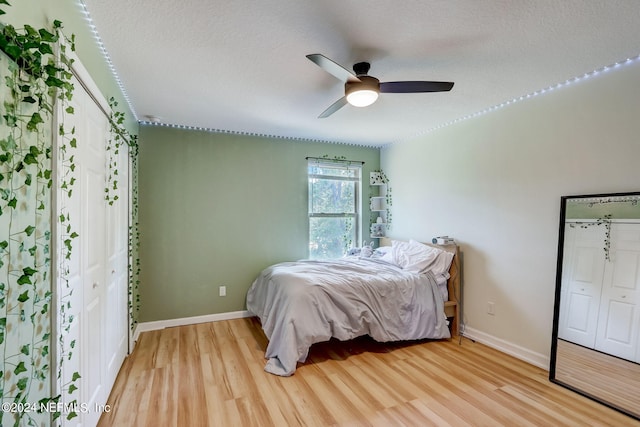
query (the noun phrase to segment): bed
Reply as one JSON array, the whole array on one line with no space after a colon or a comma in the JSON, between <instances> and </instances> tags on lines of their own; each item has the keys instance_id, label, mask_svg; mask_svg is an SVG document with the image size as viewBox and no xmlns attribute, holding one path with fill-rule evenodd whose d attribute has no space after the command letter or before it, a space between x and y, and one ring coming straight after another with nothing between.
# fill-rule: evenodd
<instances>
[{"instance_id":1,"label":"bed","mask_svg":"<svg viewBox=\"0 0 640 427\"><path fill-rule=\"evenodd\" d=\"M403 242L381 238L381 246L372 253L363 253L334 260L306 260L279 263L264 269L252 284L247 294L247 310L258 317L269 341L265 354L267 361L264 371L281 376L293 375L299 362L304 362L312 344L336 338L343 341L366 335L380 342L427 339L447 339L458 334L460 310L460 265L458 245L431 245L413 241Z\"/></svg>"}]
</instances>

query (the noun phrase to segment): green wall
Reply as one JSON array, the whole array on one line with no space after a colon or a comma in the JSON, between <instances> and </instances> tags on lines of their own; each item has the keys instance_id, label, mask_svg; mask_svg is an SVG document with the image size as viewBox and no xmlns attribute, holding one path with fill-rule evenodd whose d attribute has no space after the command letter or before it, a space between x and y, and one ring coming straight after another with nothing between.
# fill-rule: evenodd
<instances>
[{"instance_id":1,"label":"green wall","mask_svg":"<svg viewBox=\"0 0 640 427\"><path fill-rule=\"evenodd\" d=\"M316 143L179 129L161 126L143 125L140 129L140 164L139 175L141 247L141 322L171 319L244 310L246 292L258 273L268 265L281 261L306 258L308 248L306 156L344 156L349 159L365 161L363 176L368 180L369 172L379 168L379 149L338 144ZM366 198L369 193L366 180L363 184L364 208L369 207ZM227 286L227 297L218 297L219 285ZM369 211L363 217L364 231L368 233Z\"/></svg>"}]
</instances>

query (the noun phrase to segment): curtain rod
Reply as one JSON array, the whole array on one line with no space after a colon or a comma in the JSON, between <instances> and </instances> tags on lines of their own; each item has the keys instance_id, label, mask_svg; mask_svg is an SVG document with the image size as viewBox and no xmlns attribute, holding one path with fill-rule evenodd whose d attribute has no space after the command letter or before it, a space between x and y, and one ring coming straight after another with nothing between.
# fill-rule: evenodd
<instances>
[{"instance_id":1,"label":"curtain rod","mask_svg":"<svg viewBox=\"0 0 640 427\"><path fill-rule=\"evenodd\" d=\"M309 160L315 160L319 162L321 161L326 162L339 162L353 164L360 164L364 165L365 163L364 161L360 161L344 159L337 159L313 157L307 157L304 159Z\"/></svg>"}]
</instances>

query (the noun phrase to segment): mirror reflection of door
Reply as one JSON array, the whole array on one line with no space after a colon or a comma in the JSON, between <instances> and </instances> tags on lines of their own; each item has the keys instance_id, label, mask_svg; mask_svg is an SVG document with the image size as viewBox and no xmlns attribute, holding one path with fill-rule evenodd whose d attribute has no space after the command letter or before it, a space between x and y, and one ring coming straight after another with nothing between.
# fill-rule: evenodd
<instances>
[{"instance_id":1,"label":"mirror reflection of door","mask_svg":"<svg viewBox=\"0 0 640 427\"><path fill-rule=\"evenodd\" d=\"M554 322L554 339L550 379L624 412L640 420L640 193L607 195L564 197L561 218L561 259L557 282L556 318Z\"/></svg>"},{"instance_id":2,"label":"mirror reflection of door","mask_svg":"<svg viewBox=\"0 0 640 427\"><path fill-rule=\"evenodd\" d=\"M640 363L640 222L635 223L614 223L611 227L611 257L605 265L605 272L603 284L595 348L609 354Z\"/></svg>"},{"instance_id":3,"label":"mirror reflection of door","mask_svg":"<svg viewBox=\"0 0 640 427\"><path fill-rule=\"evenodd\" d=\"M604 267L604 252L602 248L604 237L604 231L603 227L586 226L577 222L567 222L565 225L563 274L560 322L558 334L559 338L591 348L595 346L598 312L602 288L602 282Z\"/></svg>"},{"instance_id":4,"label":"mirror reflection of door","mask_svg":"<svg viewBox=\"0 0 640 427\"><path fill-rule=\"evenodd\" d=\"M639 339L638 331L640 324L640 223L623 223L611 222L610 237L609 260L605 258L604 245L606 230L602 224L579 222L567 220L565 227L563 281L558 337L565 340L633 361L640 362Z\"/></svg>"}]
</instances>

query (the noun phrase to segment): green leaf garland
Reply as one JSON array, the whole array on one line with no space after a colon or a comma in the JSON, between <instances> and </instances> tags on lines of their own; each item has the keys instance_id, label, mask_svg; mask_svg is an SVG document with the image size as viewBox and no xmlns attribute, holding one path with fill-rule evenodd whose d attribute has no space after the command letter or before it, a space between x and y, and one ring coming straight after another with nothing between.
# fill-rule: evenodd
<instances>
[{"instance_id":1,"label":"green leaf garland","mask_svg":"<svg viewBox=\"0 0 640 427\"><path fill-rule=\"evenodd\" d=\"M0 349L3 353L5 370L0 374L0 388L2 392L2 402L43 402L56 401L60 397L51 397L51 372L50 367L52 282L49 272L51 268L51 203L53 187L52 174L53 135L51 131L55 102L72 100L71 61L63 55L68 46L73 48L74 41L63 36L61 21L54 21L53 28L37 29L28 25L18 28L0 23L0 100L0 236L4 236L0 244ZM20 411L0 413L0 425L49 425L49 413ZM10 4L5 0L0 0L0 15L5 14ZM68 134L63 123L60 127L61 136ZM66 159L68 168L73 162ZM64 182L70 188L70 179Z\"/></svg>"}]
</instances>

